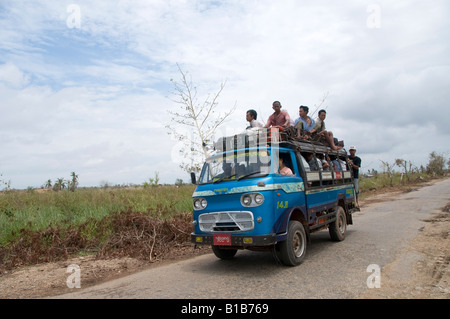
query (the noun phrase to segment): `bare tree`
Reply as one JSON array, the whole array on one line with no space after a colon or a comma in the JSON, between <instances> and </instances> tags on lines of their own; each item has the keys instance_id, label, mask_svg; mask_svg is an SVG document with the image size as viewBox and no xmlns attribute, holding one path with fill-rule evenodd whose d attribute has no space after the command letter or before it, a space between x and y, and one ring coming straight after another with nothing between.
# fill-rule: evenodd
<instances>
[{"instance_id":1,"label":"bare tree","mask_svg":"<svg viewBox=\"0 0 450 319\"><path fill-rule=\"evenodd\" d=\"M179 154L182 159L180 166L184 171L198 173L201 169L202 164L208 155L206 146L212 139L217 129L236 109L236 103L230 110L220 114L217 113L218 100L220 95L225 87L226 81L221 83L217 92L213 94L208 94L203 102L199 102L197 88L193 83L191 77L177 64L178 69L181 75L181 83L171 79L174 87L173 95L174 95L173 101L181 106L178 112L168 111L171 116L171 122L165 127L169 129L171 135L184 144ZM180 130L180 126L184 126L190 130L191 134L186 134L186 131Z\"/></svg>"},{"instance_id":2,"label":"bare tree","mask_svg":"<svg viewBox=\"0 0 450 319\"><path fill-rule=\"evenodd\" d=\"M445 159L443 155L433 151L433 152L429 154L429 162L427 166L427 172L431 173L433 176L438 175L444 175L445 161Z\"/></svg>"},{"instance_id":3,"label":"bare tree","mask_svg":"<svg viewBox=\"0 0 450 319\"><path fill-rule=\"evenodd\" d=\"M319 111L321 109L327 109L327 106L323 106L329 94L328 90L325 94L324 92L322 99L321 99L319 104L314 104L314 109L310 114L311 117L315 115L315 113Z\"/></svg>"},{"instance_id":4,"label":"bare tree","mask_svg":"<svg viewBox=\"0 0 450 319\"><path fill-rule=\"evenodd\" d=\"M413 165L411 161L406 162L408 161L401 159L396 159L395 161L395 165L403 168L403 169L408 183L410 180L410 174L412 173L413 169Z\"/></svg>"},{"instance_id":5,"label":"bare tree","mask_svg":"<svg viewBox=\"0 0 450 319\"><path fill-rule=\"evenodd\" d=\"M385 172L388 176L389 177L390 187L393 187L393 170L395 163L394 164L390 164L387 162L380 160L382 162L383 168Z\"/></svg>"},{"instance_id":6,"label":"bare tree","mask_svg":"<svg viewBox=\"0 0 450 319\"><path fill-rule=\"evenodd\" d=\"M11 180L7 181L0 178L0 186L5 188L2 190L7 190L5 191L11 190ZM2 177L2 174L0 174L0 177ZM0 189L1 191L1 187Z\"/></svg>"}]
</instances>

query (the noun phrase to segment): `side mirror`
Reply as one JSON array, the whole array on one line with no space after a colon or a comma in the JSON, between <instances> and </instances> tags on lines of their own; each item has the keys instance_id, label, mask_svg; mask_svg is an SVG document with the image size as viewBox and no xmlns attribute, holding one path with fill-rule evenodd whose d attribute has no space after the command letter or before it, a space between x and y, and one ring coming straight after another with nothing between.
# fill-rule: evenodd
<instances>
[{"instance_id":1,"label":"side mirror","mask_svg":"<svg viewBox=\"0 0 450 319\"><path fill-rule=\"evenodd\" d=\"M191 183L195 185L197 184L196 180L196 176L194 172L191 172Z\"/></svg>"}]
</instances>

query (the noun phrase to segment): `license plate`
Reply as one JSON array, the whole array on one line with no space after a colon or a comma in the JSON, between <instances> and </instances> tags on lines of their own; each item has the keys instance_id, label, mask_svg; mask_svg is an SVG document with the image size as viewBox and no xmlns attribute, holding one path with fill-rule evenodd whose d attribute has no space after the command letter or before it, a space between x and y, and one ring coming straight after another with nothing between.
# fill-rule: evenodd
<instances>
[{"instance_id":1,"label":"license plate","mask_svg":"<svg viewBox=\"0 0 450 319\"><path fill-rule=\"evenodd\" d=\"M217 234L213 236L213 241L214 245L223 246L230 246L231 244L231 235L227 234Z\"/></svg>"}]
</instances>

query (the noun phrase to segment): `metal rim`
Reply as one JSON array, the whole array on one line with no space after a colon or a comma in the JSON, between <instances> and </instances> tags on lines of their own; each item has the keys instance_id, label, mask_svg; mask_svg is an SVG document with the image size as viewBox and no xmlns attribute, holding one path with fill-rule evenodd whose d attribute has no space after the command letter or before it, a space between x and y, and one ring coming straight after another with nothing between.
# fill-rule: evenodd
<instances>
[{"instance_id":1,"label":"metal rim","mask_svg":"<svg viewBox=\"0 0 450 319\"><path fill-rule=\"evenodd\" d=\"M297 230L294 234L292 242L292 246L295 258L296 257L297 258L303 255L305 250L305 237L304 233L299 230Z\"/></svg>"},{"instance_id":2,"label":"metal rim","mask_svg":"<svg viewBox=\"0 0 450 319\"><path fill-rule=\"evenodd\" d=\"M342 213L340 215L339 213L338 220L338 227L339 231L341 234L345 233L346 228L346 224L345 219Z\"/></svg>"}]
</instances>

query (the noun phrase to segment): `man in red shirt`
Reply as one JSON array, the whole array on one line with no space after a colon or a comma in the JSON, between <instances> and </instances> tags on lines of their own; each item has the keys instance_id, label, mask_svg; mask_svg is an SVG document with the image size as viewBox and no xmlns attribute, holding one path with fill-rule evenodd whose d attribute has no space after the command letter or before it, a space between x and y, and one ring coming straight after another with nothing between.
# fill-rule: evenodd
<instances>
[{"instance_id":1,"label":"man in red shirt","mask_svg":"<svg viewBox=\"0 0 450 319\"><path fill-rule=\"evenodd\" d=\"M267 122L265 126L263 127L268 128L274 126L280 126L284 129L285 129L291 125L290 121L290 117L287 111L282 111L281 109L282 107L280 102L276 100L273 104L274 113L269 117Z\"/></svg>"}]
</instances>

